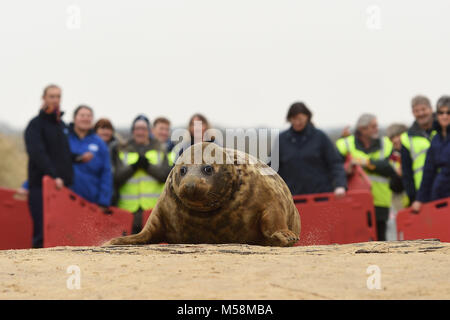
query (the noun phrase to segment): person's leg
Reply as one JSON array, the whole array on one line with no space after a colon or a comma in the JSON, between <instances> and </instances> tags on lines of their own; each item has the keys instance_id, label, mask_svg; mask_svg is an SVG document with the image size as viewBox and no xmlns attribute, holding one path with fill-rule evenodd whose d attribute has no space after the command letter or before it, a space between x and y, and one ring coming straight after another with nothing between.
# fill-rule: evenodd
<instances>
[{"instance_id":1,"label":"person's leg","mask_svg":"<svg viewBox=\"0 0 450 320\"><path fill-rule=\"evenodd\" d=\"M140 232L142 229L142 215L143 211L141 208L137 210L133 215L134 216L132 228L132 234L136 234Z\"/></svg>"},{"instance_id":2,"label":"person's leg","mask_svg":"<svg viewBox=\"0 0 450 320\"><path fill-rule=\"evenodd\" d=\"M389 215L389 208L381 207L375 207L375 211L377 226L377 233L378 241L385 241L386 239L386 234L387 222Z\"/></svg>"},{"instance_id":3,"label":"person's leg","mask_svg":"<svg viewBox=\"0 0 450 320\"><path fill-rule=\"evenodd\" d=\"M397 212L394 207L391 207L388 220L386 223L386 240L390 241L395 240L397 240L396 218Z\"/></svg>"},{"instance_id":4,"label":"person's leg","mask_svg":"<svg viewBox=\"0 0 450 320\"><path fill-rule=\"evenodd\" d=\"M33 248L43 248L43 206L42 191L42 187L30 187L29 194L28 198L29 210L31 214L33 222L33 242L32 244Z\"/></svg>"},{"instance_id":5,"label":"person's leg","mask_svg":"<svg viewBox=\"0 0 450 320\"><path fill-rule=\"evenodd\" d=\"M377 221L377 233L378 241L386 241L386 221Z\"/></svg>"}]
</instances>

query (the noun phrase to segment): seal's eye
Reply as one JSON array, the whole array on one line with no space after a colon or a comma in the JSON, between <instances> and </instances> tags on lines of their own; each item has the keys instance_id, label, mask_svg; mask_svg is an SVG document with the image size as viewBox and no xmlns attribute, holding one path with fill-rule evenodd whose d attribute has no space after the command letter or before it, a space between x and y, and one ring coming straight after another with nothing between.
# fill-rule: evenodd
<instances>
[{"instance_id":1,"label":"seal's eye","mask_svg":"<svg viewBox=\"0 0 450 320\"><path fill-rule=\"evenodd\" d=\"M202 170L204 174L205 173L207 175L211 175L213 172L214 171L212 166L208 165L206 166L204 166Z\"/></svg>"},{"instance_id":2,"label":"seal's eye","mask_svg":"<svg viewBox=\"0 0 450 320\"><path fill-rule=\"evenodd\" d=\"M187 168L183 166L182 168L181 166L180 172L181 176L184 176L187 172Z\"/></svg>"}]
</instances>

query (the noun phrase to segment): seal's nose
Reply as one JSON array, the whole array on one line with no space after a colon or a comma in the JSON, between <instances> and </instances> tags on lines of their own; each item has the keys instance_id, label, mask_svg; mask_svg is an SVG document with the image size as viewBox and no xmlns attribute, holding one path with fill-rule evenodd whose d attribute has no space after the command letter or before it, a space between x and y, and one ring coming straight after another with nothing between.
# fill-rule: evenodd
<instances>
[{"instance_id":1,"label":"seal's nose","mask_svg":"<svg viewBox=\"0 0 450 320\"><path fill-rule=\"evenodd\" d=\"M189 177L189 178L186 179L182 187L181 192L183 197L189 198L191 199L195 197L197 186L195 179L193 179Z\"/></svg>"},{"instance_id":2,"label":"seal's nose","mask_svg":"<svg viewBox=\"0 0 450 320\"><path fill-rule=\"evenodd\" d=\"M194 181L190 181L185 184L186 192L189 193L193 193L195 189L196 185Z\"/></svg>"}]
</instances>

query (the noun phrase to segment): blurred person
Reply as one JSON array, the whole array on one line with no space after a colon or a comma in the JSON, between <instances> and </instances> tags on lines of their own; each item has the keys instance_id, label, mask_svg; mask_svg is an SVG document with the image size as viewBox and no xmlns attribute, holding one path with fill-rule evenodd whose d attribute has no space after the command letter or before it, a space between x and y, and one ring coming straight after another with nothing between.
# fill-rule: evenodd
<instances>
[{"instance_id":1,"label":"blurred person","mask_svg":"<svg viewBox=\"0 0 450 320\"><path fill-rule=\"evenodd\" d=\"M397 240L397 234L396 219L398 211L404 208L408 205L408 198L404 190L402 181L401 152L402 145L401 140L401 135L409 129L403 124L395 123L388 126L386 130L386 135L391 141L393 146L393 150L389 158L389 162L397 174L390 179L390 187L393 193L392 196L392 205L390 209L389 216L387 223L386 240L390 241L393 240Z\"/></svg>"},{"instance_id":2,"label":"blurred person","mask_svg":"<svg viewBox=\"0 0 450 320\"><path fill-rule=\"evenodd\" d=\"M214 136L205 135L206 132L211 129L211 125L205 116L199 113L195 113L197 114L192 115L189 121L188 126L189 136L187 140L176 144L176 146L173 150L176 155L179 156L187 149L192 145L199 142L212 142L217 143ZM200 129L198 132L194 132L196 128Z\"/></svg>"},{"instance_id":3,"label":"blurred person","mask_svg":"<svg viewBox=\"0 0 450 320\"><path fill-rule=\"evenodd\" d=\"M378 123L376 117L371 114L362 114L357 121L355 134L347 137L338 139L336 143L338 150L344 158L350 155L352 163L359 165L363 168L371 182L371 189L374 200L378 240L382 241L386 239L386 225L392 203L392 192L390 188L390 178L395 177L396 172L388 161L393 149L392 142L386 137L379 137ZM351 173L353 166L349 166L349 175Z\"/></svg>"},{"instance_id":4,"label":"blurred person","mask_svg":"<svg viewBox=\"0 0 450 320\"><path fill-rule=\"evenodd\" d=\"M134 217L132 233L137 233L141 231L142 227L142 212L154 207L164 187L164 184L170 172L171 168L166 150L160 145L159 141L150 138L150 121L145 115L139 115L134 120L131 127L132 137L126 144L119 146L115 167L116 167L114 178L116 184L119 188L119 196L118 207L134 213Z\"/></svg>"},{"instance_id":5,"label":"blurred person","mask_svg":"<svg viewBox=\"0 0 450 320\"><path fill-rule=\"evenodd\" d=\"M97 135L108 145L112 143L117 140L116 139L114 135L115 131L111 121L105 118L100 118L102 119L98 119L94 125L94 130Z\"/></svg>"},{"instance_id":6,"label":"blurred person","mask_svg":"<svg viewBox=\"0 0 450 320\"><path fill-rule=\"evenodd\" d=\"M436 109L437 117L437 122L435 126L437 133L432 139L430 147L427 151L422 181L418 192L416 201L411 205L414 212L419 212L423 203L440 199L450 197L450 96L443 96L438 100Z\"/></svg>"},{"instance_id":7,"label":"blurred person","mask_svg":"<svg viewBox=\"0 0 450 320\"><path fill-rule=\"evenodd\" d=\"M195 130L194 132L195 126L195 122L200 122L201 124L201 135L199 138L202 140L200 141L204 141L208 142L207 138L205 141L205 133L208 129L212 128L211 127L209 122L204 115L197 113L190 118L189 123L189 131L191 138L192 142L191 145L194 144L195 134Z\"/></svg>"},{"instance_id":8,"label":"blurred person","mask_svg":"<svg viewBox=\"0 0 450 320\"><path fill-rule=\"evenodd\" d=\"M432 139L437 132L433 128L434 117L432 107L430 101L426 96L418 95L412 99L411 104L412 111L415 121L408 130L401 135L402 148L401 149L402 175L403 185L408 196L409 200L409 205L415 201L418 188L419 190L423 175L423 168L425 164L426 154Z\"/></svg>"},{"instance_id":9,"label":"blurred person","mask_svg":"<svg viewBox=\"0 0 450 320\"><path fill-rule=\"evenodd\" d=\"M119 134L117 134L110 120L105 118L101 118L95 123L94 128L94 132L105 142L108 147L112 159L113 159L119 145L124 143L123 138L121 138ZM114 171L114 168L111 169Z\"/></svg>"},{"instance_id":10,"label":"blurred person","mask_svg":"<svg viewBox=\"0 0 450 320\"><path fill-rule=\"evenodd\" d=\"M158 140L163 147L169 152L173 149L174 145L170 138L170 134L171 132L170 128L171 124L169 120L168 119L163 117L159 117L154 120L152 129L151 130L153 137Z\"/></svg>"},{"instance_id":11,"label":"blurred person","mask_svg":"<svg viewBox=\"0 0 450 320\"><path fill-rule=\"evenodd\" d=\"M80 159L73 164L74 176L72 190L83 198L104 208L110 207L111 203L113 186L112 181L111 163L109 150L106 144L93 130L93 112L92 108L86 105L80 105L75 110L73 116L73 122L69 127L69 136L68 134L70 148L73 154L81 154Z\"/></svg>"},{"instance_id":12,"label":"blurred person","mask_svg":"<svg viewBox=\"0 0 450 320\"><path fill-rule=\"evenodd\" d=\"M351 135L350 126L346 126L341 132L341 138L343 138L347 137Z\"/></svg>"},{"instance_id":13,"label":"blurred person","mask_svg":"<svg viewBox=\"0 0 450 320\"><path fill-rule=\"evenodd\" d=\"M286 119L292 125L289 129L281 133L278 140L279 148L279 168L278 172L285 182L293 195L319 193L334 192L337 197L341 197L345 196L347 183L342 159L331 141L325 133L314 126L311 121L312 113L303 102L298 102L291 105L288 111Z\"/></svg>"},{"instance_id":14,"label":"blurred person","mask_svg":"<svg viewBox=\"0 0 450 320\"><path fill-rule=\"evenodd\" d=\"M111 163L111 168L112 174L114 177L115 169L115 162L114 160L117 156L118 149L119 145L123 142L119 135L116 133L114 128L110 120L105 118L100 118L102 119L98 119L94 126L94 130L97 135L107 144L109 151ZM111 201L111 206L116 206L118 199L118 188L113 182L113 193Z\"/></svg>"},{"instance_id":15,"label":"blurred person","mask_svg":"<svg viewBox=\"0 0 450 320\"><path fill-rule=\"evenodd\" d=\"M28 202L30 211L33 221L33 248L41 248L43 245L43 210L42 187L42 178L47 175L55 179L56 188L60 189L66 186L71 186L73 177L72 158L67 137L65 133L65 125L61 118L63 114L60 109L61 96L62 90L56 85L47 85L43 92L42 99L42 105L39 114L30 121L26 127L24 136L26 148L28 156L28 179L29 191Z\"/></svg>"},{"instance_id":16,"label":"blurred person","mask_svg":"<svg viewBox=\"0 0 450 320\"><path fill-rule=\"evenodd\" d=\"M387 127L386 131L386 135L392 143L393 147L393 151L389 159L399 177L403 176L402 175L401 154L402 144L401 139L401 135L409 129L405 125L401 124L394 123Z\"/></svg>"}]
</instances>

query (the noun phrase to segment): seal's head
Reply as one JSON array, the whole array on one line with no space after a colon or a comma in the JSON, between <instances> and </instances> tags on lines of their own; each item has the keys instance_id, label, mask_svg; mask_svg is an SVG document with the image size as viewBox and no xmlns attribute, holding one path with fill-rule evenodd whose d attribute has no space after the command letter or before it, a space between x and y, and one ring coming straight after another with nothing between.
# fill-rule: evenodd
<instances>
[{"instance_id":1,"label":"seal's head","mask_svg":"<svg viewBox=\"0 0 450 320\"><path fill-rule=\"evenodd\" d=\"M232 159L229 158L223 148L213 143L208 143L204 142L195 144L186 150L177 161L173 170L172 185L174 191L183 204L191 210L204 212L213 211L221 207L232 195L235 192L238 181Z\"/></svg>"}]
</instances>

